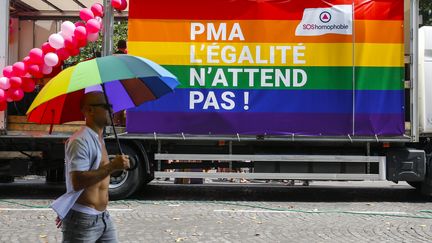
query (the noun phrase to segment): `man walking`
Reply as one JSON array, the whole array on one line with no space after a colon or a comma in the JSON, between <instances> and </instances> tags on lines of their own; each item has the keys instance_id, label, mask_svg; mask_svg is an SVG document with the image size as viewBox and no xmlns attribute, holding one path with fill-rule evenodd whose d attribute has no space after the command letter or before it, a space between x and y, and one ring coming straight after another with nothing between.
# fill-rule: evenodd
<instances>
[{"instance_id":1,"label":"man walking","mask_svg":"<svg viewBox=\"0 0 432 243\"><path fill-rule=\"evenodd\" d=\"M65 171L67 192L51 204L51 207L57 212L58 216L57 225L62 227L63 237L63 242L118 242L117 235L115 227L107 210L109 181L111 173L129 168L129 158L125 155L118 155L110 161L103 138L103 131L104 127L110 125L109 111L112 107L107 103L102 92L92 92L85 94L81 102L81 109L86 119L86 126L76 133L66 142L65 149Z\"/></svg>"}]
</instances>

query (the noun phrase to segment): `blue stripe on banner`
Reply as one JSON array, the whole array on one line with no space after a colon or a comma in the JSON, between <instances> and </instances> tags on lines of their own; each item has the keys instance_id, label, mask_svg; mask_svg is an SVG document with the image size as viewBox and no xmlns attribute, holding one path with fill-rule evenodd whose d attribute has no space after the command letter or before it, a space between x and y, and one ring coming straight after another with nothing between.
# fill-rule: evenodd
<instances>
[{"instance_id":1,"label":"blue stripe on banner","mask_svg":"<svg viewBox=\"0 0 432 243\"><path fill-rule=\"evenodd\" d=\"M379 91L375 90L364 90L360 91L356 91L356 113L404 113L405 107L405 100L404 95L405 95L403 90L383 90Z\"/></svg>"},{"instance_id":2,"label":"blue stripe on banner","mask_svg":"<svg viewBox=\"0 0 432 243\"><path fill-rule=\"evenodd\" d=\"M172 93L167 95L157 100L145 103L141 106L134 109L134 111L184 112L213 112L217 111L222 112L276 112L299 113L331 113L348 114L352 113L353 105L352 91L339 91L333 90L329 91L317 90L225 90L217 89L213 90L209 89L177 89ZM356 113L375 113L398 114L404 112L404 91L356 91Z\"/></svg>"}]
</instances>

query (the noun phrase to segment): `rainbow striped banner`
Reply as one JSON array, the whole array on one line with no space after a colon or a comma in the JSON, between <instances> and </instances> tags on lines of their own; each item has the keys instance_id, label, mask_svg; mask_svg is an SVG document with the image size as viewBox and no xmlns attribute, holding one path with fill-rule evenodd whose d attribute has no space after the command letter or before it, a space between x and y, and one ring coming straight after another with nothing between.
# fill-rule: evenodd
<instances>
[{"instance_id":1,"label":"rainbow striped banner","mask_svg":"<svg viewBox=\"0 0 432 243\"><path fill-rule=\"evenodd\" d=\"M127 112L127 131L135 133L245 134L355 135L376 136L402 135L404 131L404 49L403 26L404 0L293 0L289 1L267 0L130 0L128 53L149 58L162 65L178 77L181 83L174 93L131 110Z\"/></svg>"}]
</instances>

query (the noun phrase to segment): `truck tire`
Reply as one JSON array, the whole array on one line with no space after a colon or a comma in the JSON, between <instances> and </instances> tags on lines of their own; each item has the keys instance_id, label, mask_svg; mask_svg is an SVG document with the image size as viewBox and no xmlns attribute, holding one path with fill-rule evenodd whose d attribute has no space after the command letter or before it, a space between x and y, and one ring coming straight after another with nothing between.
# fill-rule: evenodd
<instances>
[{"instance_id":1,"label":"truck tire","mask_svg":"<svg viewBox=\"0 0 432 243\"><path fill-rule=\"evenodd\" d=\"M145 172L143 164L137 152L128 145L122 144L123 152L127 155L129 155L131 166L132 167L136 164L136 169L130 171L126 171L116 172L111 175L109 187L109 195L110 199L115 200L125 199L141 188L145 180ZM107 148L108 152L111 156L117 153L117 145L109 143L107 143Z\"/></svg>"},{"instance_id":2,"label":"truck tire","mask_svg":"<svg viewBox=\"0 0 432 243\"><path fill-rule=\"evenodd\" d=\"M426 174L425 177L424 181L420 182L421 183L421 187L420 185L419 189L421 193L422 194L429 197L432 197L432 154L427 154Z\"/></svg>"}]
</instances>

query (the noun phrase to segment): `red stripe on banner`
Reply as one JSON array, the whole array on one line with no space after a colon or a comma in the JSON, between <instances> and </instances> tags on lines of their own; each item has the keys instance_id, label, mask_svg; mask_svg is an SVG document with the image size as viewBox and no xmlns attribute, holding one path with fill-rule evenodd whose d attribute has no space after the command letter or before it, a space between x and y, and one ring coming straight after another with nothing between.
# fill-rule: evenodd
<instances>
[{"instance_id":1,"label":"red stripe on banner","mask_svg":"<svg viewBox=\"0 0 432 243\"><path fill-rule=\"evenodd\" d=\"M228 19L251 20L301 20L305 8L324 8L342 4L352 4L353 0L293 0L289 1L283 0L195 0L130 0L129 18L134 19L173 19L196 20L224 20ZM404 14L404 0L355 0L355 18L359 20L403 20Z\"/></svg>"},{"instance_id":2,"label":"red stripe on banner","mask_svg":"<svg viewBox=\"0 0 432 243\"><path fill-rule=\"evenodd\" d=\"M404 0L356 0L355 9L355 19L358 20L404 20Z\"/></svg>"}]
</instances>

